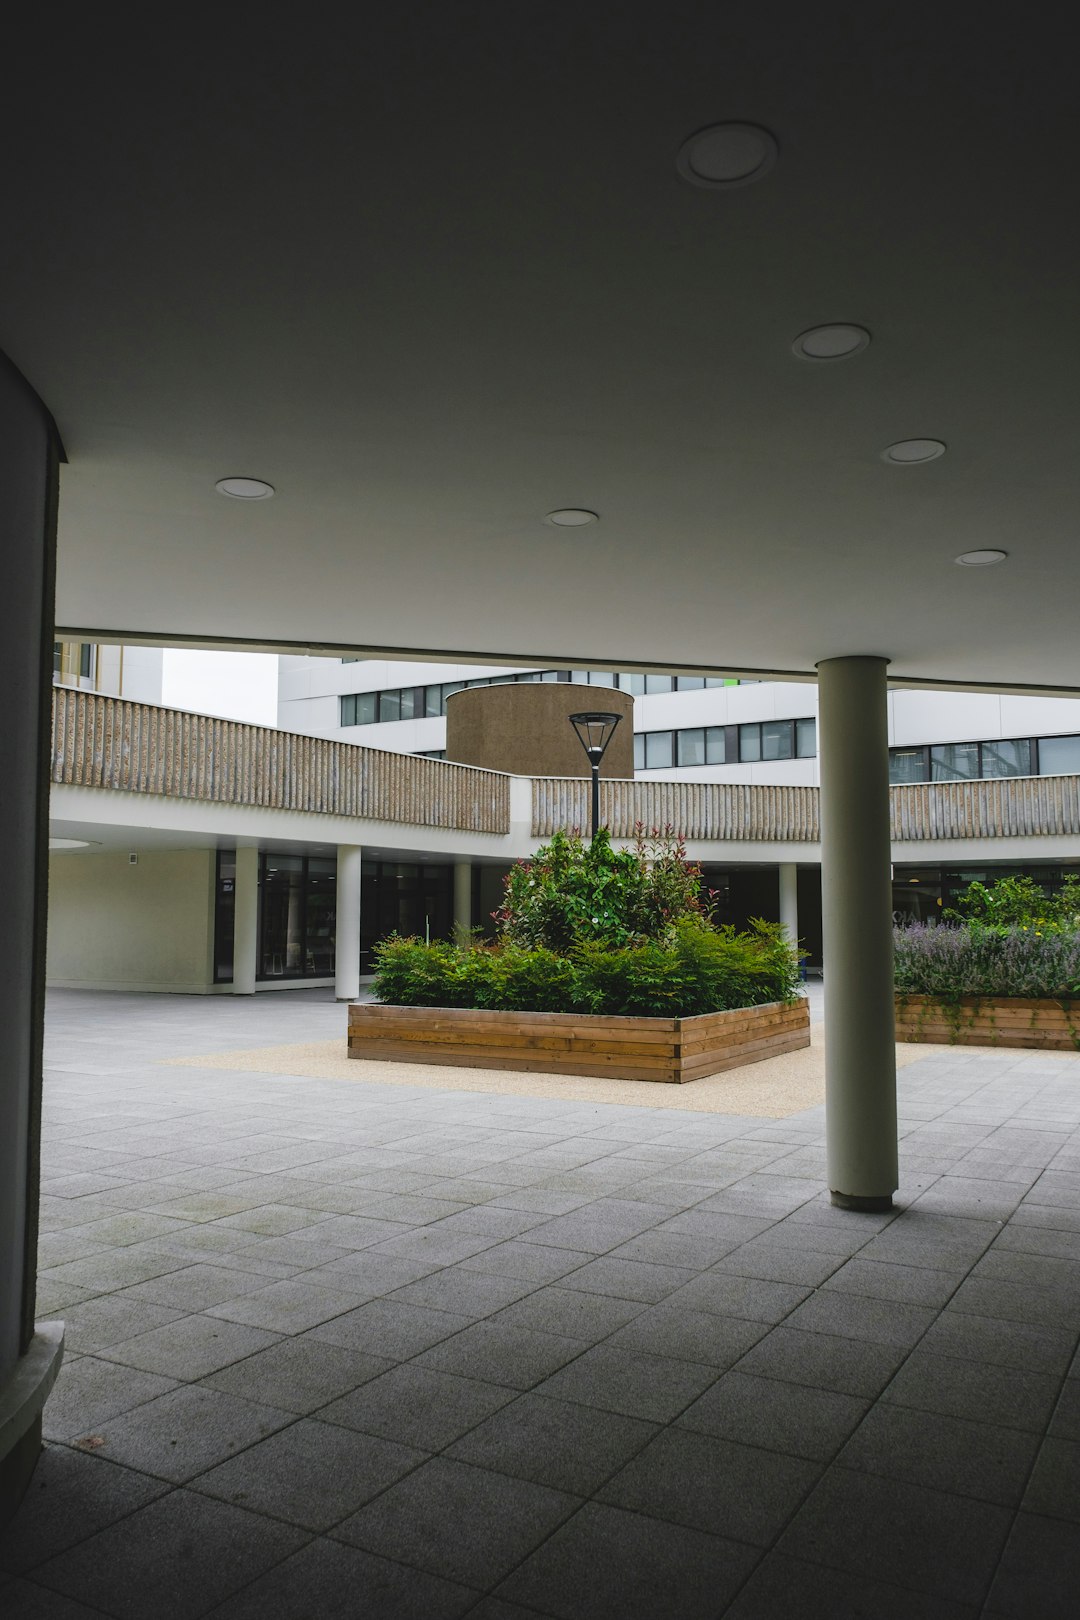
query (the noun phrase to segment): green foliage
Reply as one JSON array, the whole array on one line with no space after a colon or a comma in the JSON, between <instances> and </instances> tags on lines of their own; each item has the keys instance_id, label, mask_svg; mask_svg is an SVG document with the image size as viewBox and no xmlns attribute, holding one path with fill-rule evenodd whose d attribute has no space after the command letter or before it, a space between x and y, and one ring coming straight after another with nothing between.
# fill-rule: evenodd
<instances>
[{"instance_id":1,"label":"green foliage","mask_svg":"<svg viewBox=\"0 0 1080 1620\"><path fill-rule=\"evenodd\" d=\"M647 837L639 827L634 850L614 851L606 830L600 829L589 844L575 834L557 831L531 862L518 863L508 875L503 906L495 915L501 939L526 949L544 948L562 954L589 942L615 947L661 937L682 918L708 919L708 908L701 895L699 868L686 861L684 843L660 832Z\"/></svg>"},{"instance_id":2,"label":"green foliage","mask_svg":"<svg viewBox=\"0 0 1080 1620\"><path fill-rule=\"evenodd\" d=\"M1048 896L1035 880L1026 876L1002 878L989 887L977 881L972 883L955 908L946 911L945 917L991 928L1022 927L1047 933L1076 930L1080 925L1080 877L1070 875L1057 895Z\"/></svg>"},{"instance_id":3,"label":"green foliage","mask_svg":"<svg viewBox=\"0 0 1080 1620\"><path fill-rule=\"evenodd\" d=\"M530 949L507 939L490 948L471 942L452 944L390 937L375 948L377 999L389 1004L678 1017L796 998L798 984L798 955L779 925L753 920L747 933L712 926L692 914L673 924L665 938L610 945L594 939L581 941L562 956L544 947Z\"/></svg>"},{"instance_id":4,"label":"green foliage","mask_svg":"<svg viewBox=\"0 0 1080 1620\"><path fill-rule=\"evenodd\" d=\"M977 920L960 926L913 924L895 930L894 981L898 993L928 995L945 1004L957 1004L965 997L1054 999L1068 1001L1080 996L1080 931L1053 925L1039 929L1025 925L987 924Z\"/></svg>"}]
</instances>

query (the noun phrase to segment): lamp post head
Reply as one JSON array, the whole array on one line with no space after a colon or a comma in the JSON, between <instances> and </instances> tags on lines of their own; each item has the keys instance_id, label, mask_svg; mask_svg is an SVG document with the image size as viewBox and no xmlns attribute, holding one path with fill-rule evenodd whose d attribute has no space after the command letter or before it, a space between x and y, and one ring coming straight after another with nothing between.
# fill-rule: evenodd
<instances>
[{"instance_id":1,"label":"lamp post head","mask_svg":"<svg viewBox=\"0 0 1080 1620\"><path fill-rule=\"evenodd\" d=\"M569 717L592 767L598 767L621 717L618 713L589 711L572 714Z\"/></svg>"}]
</instances>

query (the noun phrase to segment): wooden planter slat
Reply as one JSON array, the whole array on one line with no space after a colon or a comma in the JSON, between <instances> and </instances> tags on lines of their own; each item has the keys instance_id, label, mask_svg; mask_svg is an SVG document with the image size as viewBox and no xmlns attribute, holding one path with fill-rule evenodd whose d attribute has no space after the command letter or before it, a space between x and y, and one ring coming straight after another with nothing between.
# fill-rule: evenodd
<instances>
[{"instance_id":1,"label":"wooden planter slat","mask_svg":"<svg viewBox=\"0 0 1080 1620\"><path fill-rule=\"evenodd\" d=\"M1008 1047L1076 1051L1080 1040L1080 1000L1070 1008L1051 1000L1019 998L963 998L954 1009L926 996L896 996L896 1039L904 1042Z\"/></svg>"},{"instance_id":2,"label":"wooden planter slat","mask_svg":"<svg viewBox=\"0 0 1080 1620\"><path fill-rule=\"evenodd\" d=\"M719 1012L683 1019L400 1007L371 1004L349 1006L348 1056L393 1061L682 1083L810 1045L808 1005L802 998L798 1002Z\"/></svg>"}]
</instances>

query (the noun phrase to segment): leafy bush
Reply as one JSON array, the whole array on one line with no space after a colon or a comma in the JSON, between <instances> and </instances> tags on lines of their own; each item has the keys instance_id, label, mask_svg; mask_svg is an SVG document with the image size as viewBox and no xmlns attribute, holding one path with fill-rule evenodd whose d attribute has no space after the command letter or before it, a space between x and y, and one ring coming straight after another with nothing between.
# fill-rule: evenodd
<instances>
[{"instance_id":1,"label":"leafy bush","mask_svg":"<svg viewBox=\"0 0 1080 1620\"><path fill-rule=\"evenodd\" d=\"M1080 999L1080 932L1057 926L1039 929L1024 925L997 923L988 925L976 920L961 926L913 924L895 929L894 982L898 993L928 995L944 1003L955 1003L966 996L1040 998L1060 1000Z\"/></svg>"},{"instance_id":2,"label":"leafy bush","mask_svg":"<svg viewBox=\"0 0 1080 1620\"><path fill-rule=\"evenodd\" d=\"M988 887L977 881L972 883L955 908L945 912L946 917L993 927L1019 926L1044 932L1059 931L1071 932L1080 928L1080 877L1071 874L1056 895L1048 896L1035 880L1028 876L1006 877Z\"/></svg>"},{"instance_id":3,"label":"leafy bush","mask_svg":"<svg viewBox=\"0 0 1080 1620\"><path fill-rule=\"evenodd\" d=\"M678 1017L796 998L798 986L798 956L780 925L754 920L745 934L728 927L716 929L691 914L674 923L666 938L611 945L586 938L562 956L544 947L530 949L507 939L490 948L475 942L432 943L392 936L375 947L377 999L389 1004Z\"/></svg>"},{"instance_id":4,"label":"leafy bush","mask_svg":"<svg viewBox=\"0 0 1080 1620\"><path fill-rule=\"evenodd\" d=\"M558 830L530 862L520 862L508 873L503 905L495 916L501 938L517 946L566 953L578 945L593 942L616 947L647 939L657 939L684 917L708 921L708 907L700 892L701 869L686 861L684 842L657 831L647 837L639 826L633 850L613 851L607 831L600 829L588 845L579 836Z\"/></svg>"}]
</instances>

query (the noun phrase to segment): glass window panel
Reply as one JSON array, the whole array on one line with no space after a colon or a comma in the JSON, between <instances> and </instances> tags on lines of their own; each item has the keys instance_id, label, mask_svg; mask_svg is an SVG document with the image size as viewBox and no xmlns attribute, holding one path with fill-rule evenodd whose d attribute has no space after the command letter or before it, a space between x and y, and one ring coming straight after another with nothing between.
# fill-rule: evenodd
<instances>
[{"instance_id":1,"label":"glass window panel","mask_svg":"<svg viewBox=\"0 0 1080 1620\"><path fill-rule=\"evenodd\" d=\"M645 733L645 769L670 768L673 763L673 733L669 731Z\"/></svg>"},{"instance_id":2,"label":"glass window panel","mask_svg":"<svg viewBox=\"0 0 1080 1620\"><path fill-rule=\"evenodd\" d=\"M678 765L683 766L700 765L706 763L705 746L705 728L691 728L678 731Z\"/></svg>"},{"instance_id":3,"label":"glass window panel","mask_svg":"<svg viewBox=\"0 0 1080 1620\"><path fill-rule=\"evenodd\" d=\"M923 747L891 749L889 756L889 782L897 785L925 782L927 778L925 751Z\"/></svg>"},{"instance_id":4,"label":"glass window panel","mask_svg":"<svg viewBox=\"0 0 1080 1620\"><path fill-rule=\"evenodd\" d=\"M793 735L793 726L789 720L762 722L762 758L766 760L777 760L792 758Z\"/></svg>"},{"instance_id":5,"label":"glass window panel","mask_svg":"<svg viewBox=\"0 0 1080 1620\"><path fill-rule=\"evenodd\" d=\"M540 682L549 683L553 683L558 681L559 677L559 672L555 670L546 670L540 673Z\"/></svg>"},{"instance_id":6,"label":"glass window panel","mask_svg":"<svg viewBox=\"0 0 1080 1620\"><path fill-rule=\"evenodd\" d=\"M646 678L643 673L628 672L620 674L618 682L620 689L635 695L644 695Z\"/></svg>"},{"instance_id":7,"label":"glass window panel","mask_svg":"<svg viewBox=\"0 0 1080 1620\"><path fill-rule=\"evenodd\" d=\"M518 677L513 674L507 674L489 678L488 684L492 685L516 683Z\"/></svg>"},{"instance_id":8,"label":"glass window panel","mask_svg":"<svg viewBox=\"0 0 1080 1620\"><path fill-rule=\"evenodd\" d=\"M451 695L465 688L466 683L462 681L456 681L454 682L444 683L442 687L443 701L443 710L445 713L445 703L447 698Z\"/></svg>"},{"instance_id":9,"label":"glass window panel","mask_svg":"<svg viewBox=\"0 0 1080 1620\"><path fill-rule=\"evenodd\" d=\"M931 781L937 781L977 779L979 774L979 744L974 742L947 744L931 747Z\"/></svg>"},{"instance_id":10,"label":"glass window panel","mask_svg":"<svg viewBox=\"0 0 1080 1620\"><path fill-rule=\"evenodd\" d=\"M645 679L645 691L648 694L665 693L673 691L674 678L671 674L646 674Z\"/></svg>"},{"instance_id":11,"label":"glass window panel","mask_svg":"<svg viewBox=\"0 0 1080 1620\"><path fill-rule=\"evenodd\" d=\"M421 710L417 700L422 697L422 689L410 687L402 690L400 694L400 701L399 718L404 719L409 719L417 717Z\"/></svg>"},{"instance_id":12,"label":"glass window panel","mask_svg":"<svg viewBox=\"0 0 1080 1620\"><path fill-rule=\"evenodd\" d=\"M58 676L61 672L62 668L62 643L58 642L54 642L53 647L53 672L54 676Z\"/></svg>"},{"instance_id":13,"label":"glass window panel","mask_svg":"<svg viewBox=\"0 0 1080 1620\"><path fill-rule=\"evenodd\" d=\"M570 679L573 684L589 684L590 675L589 671L578 669L570 671Z\"/></svg>"},{"instance_id":14,"label":"glass window panel","mask_svg":"<svg viewBox=\"0 0 1080 1620\"><path fill-rule=\"evenodd\" d=\"M616 684L616 677L614 673L593 671L589 676L589 681L590 685L613 688Z\"/></svg>"},{"instance_id":15,"label":"glass window panel","mask_svg":"<svg viewBox=\"0 0 1080 1620\"><path fill-rule=\"evenodd\" d=\"M443 689L441 685L429 685L425 689L424 713L426 717L437 717L443 714L444 708Z\"/></svg>"},{"instance_id":16,"label":"glass window panel","mask_svg":"<svg viewBox=\"0 0 1080 1620\"><path fill-rule=\"evenodd\" d=\"M530 683L535 683L540 681L542 677L539 671L520 673L516 678L519 682Z\"/></svg>"},{"instance_id":17,"label":"glass window panel","mask_svg":"<svg viewBox=\"0 0 1080 1620\"><path fill-rule=\"evenodd\" d=\"M378 718L381 723L395 721L401 718L401 690L391 690L381 692L378 696Z\"/></svg>"},{"instance_id":18,"label":"glass window panel","mask_svg":"<svg viewBox=\"0 0 1080 1620\"><path fill-rule=\"evenodd\" d=\"M718 688L730 684L734 684L721 677L705 677L704 684L706 688Z\"/></svg>"},{"instance_id":19,"label":"glass window panel","mask_svg":"<svg viewBox=\"0 0 1080 1620\"><path fill-rule=\"evenodd\" d=\"M1039 738L1039 774L1080 774L1080 736Z\"/></svg>"},{"instance_id":20,"label":"glass window panel","mask_svg":"<svg viewBox=\"0 0 1080 1620\"><path fill-rule=\"evenodd\" d=\"M92 673L92 663L93 645L84 643L80 645L80 677L89 678Z\"/></svg>"},{"instance_id":21,"label":"glass window panel","mask_svg":"<svg viewBox=\"0 0 1080 1620\"><path fill-rule=\"evenodd\" d=\"M375 692L360 693L355 695L355 709L354 724L368 724L375 723L377 719L378 701L379 694Z\"/></svg>"},{"instance_id":22,"label":"glass window panel","mask_svg":"<svg viewBox=\"0 0 1080 1620\"><path fill-rule=\"evenodd\" d=\"M676 690L680 691L705 689L705 677L687 675L680 675L675 678Z\"/></svg>"},{"instance_id":23,"label":"glass window panel","mask_svg":"<svg viewBox=\"0 0 1080 1620\"><path fill-rule=\"evenodd\" d=\"M645 766L645 733L635 733L633 738L634 766L635 771L643 770Z\"/></svg>"},{"instance_id":24,"label":"glass window panel","mask_svg":"<svg viewBox=\"0 0 1080 1620\"><path fill-rule=\"evenodd\" d=\"M706 764L722 764L726 762L726 744L725 729L721 727L708 727L705 734L706 750Z\"/></svg>"},{"instance_id":25,"label":"glass window panel","mask_svg":"<svg viewBox=\"0 0 1080 1620\"><path fill-rule=\"evenodd\" d=\"M816 731L816 719L812 717L798 719L795 723L796 737L796 752L798 757L802 758L815 757L817 752Z\"/></svg>"},{"instance_id":26,"label":"glass window panel","mask_svg":"<svg viewBox=\"0 0 1080 1620\"><path fill-rule=\"evenodd\" d=\"M986 778L1024 776L1031 774L1031 744L1029 739L985 741L981 746L981 775Z\"/></svg>"},{"instance_id":27,"label":"glass window panel","mask_svg":"<svg viewBox=\"0 0 1080 1620\"><path fill-rule=\"evenodd\" d=\"M741 762L754 762L761 760L761 726L755 723L739 725L739 758Z\"/></svg>"}]
</instances>

